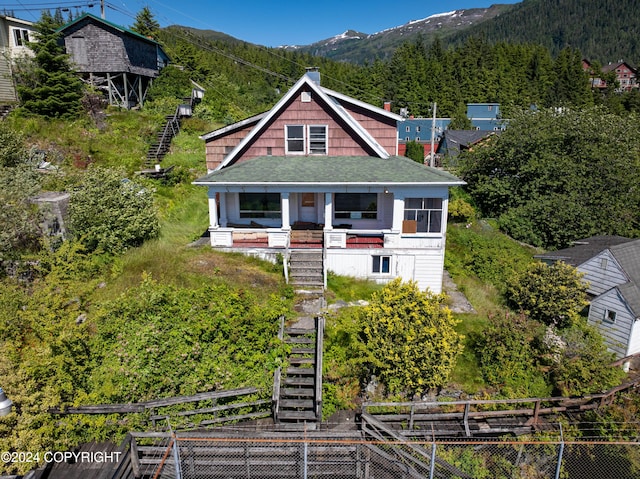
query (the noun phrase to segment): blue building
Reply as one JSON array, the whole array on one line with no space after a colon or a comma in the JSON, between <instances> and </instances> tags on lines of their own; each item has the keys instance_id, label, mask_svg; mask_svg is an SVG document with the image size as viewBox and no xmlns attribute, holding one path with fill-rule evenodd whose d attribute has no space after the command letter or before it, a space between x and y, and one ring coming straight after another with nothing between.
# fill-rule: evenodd
<instances>
[{"instance_id":1,"label":"blue building","mask_svg":"<svg viewBox=\"0 0 640 479\"><path fill-rule=\"evenodd\" d=\"M409 117L402 122L398 122L398 138L400 142L404 142L413 141L421 143L430 142L432 125L434 127L435 141L438 142L441 138L451 121L451 118L436 118L434 123L433 118L413 118ZM475 130L484 131L499 131L504 130L506 126L505 121L500 118L500 103L469 103L467 106L467 116L470 120Z\"/></svg>"}]
</instances>

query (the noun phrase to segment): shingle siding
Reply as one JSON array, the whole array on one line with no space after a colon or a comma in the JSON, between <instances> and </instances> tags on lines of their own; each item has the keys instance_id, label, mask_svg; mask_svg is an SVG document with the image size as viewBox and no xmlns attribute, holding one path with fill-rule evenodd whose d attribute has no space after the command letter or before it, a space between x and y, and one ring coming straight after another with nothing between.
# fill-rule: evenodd
<instances>
[{"instance_id":1,"label":"shingle siding","mask_svg":"<svg viewBox=\"0 0 640 479\"><path fill-rule=\"evenodd\" d=\"M65 47L79 73L129 73L152 77L158 76L158 53L156 45L105 25L95 24L90 17L64 30L64 39Z\"/></svg>"}]
</instances>

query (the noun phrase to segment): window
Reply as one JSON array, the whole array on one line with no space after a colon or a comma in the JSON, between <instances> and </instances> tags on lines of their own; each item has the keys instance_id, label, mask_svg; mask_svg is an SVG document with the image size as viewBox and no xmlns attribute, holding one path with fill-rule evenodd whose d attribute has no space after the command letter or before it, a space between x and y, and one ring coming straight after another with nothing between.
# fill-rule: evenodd
<instances>
[{"instance_id":1,"label":"window","mask_svg":"<svg viewBox=\"0 0 640 479\"><path fill-rule=\"evenodd\" d=\"M419 126L416 127L416 132L420 132L421 131L421 127Z\"/></svg>"},{"instance_id":2,"label":"window","mask_svg":"<svg viewBox=\"0 0 640 479\"><path fill-rule=\"evenodd\" d=\"M390 256L383 256L373 255L372 258L372 272L380 274L386 273L390 273Z\"/></svg>"},{"instance_id":3,"label":"window","mask_svg":"<svg viewBox=\"0 0 640 479\"><path fill-rule=\"evenodd\" d=\"M410 126L406 126L405 129L406 132L410 132Z\"/></svg>"},{"instance_id":4,"label":"window","mask_svg":"<svg viewBox=\"0 0 640 479\"><path fill-rule=\"evenodd\" d=\"M287 125L285 128L286 154L302 154L323 155L327 155L328 135L328 127L325 125L309 125L306 129L304 125Z\"/></svg>"},{"instance_id":5,"label":"window","mask_svg":"<svg viewBox=\"0 0 640 479\"><path fill-rule=\"evenodd\" d=\"M280 218L281 212L280 193L239 193L240 213L240 218Z\"/></svg>"},{"instance_id":6,"label":"window","mask_svg":"<svg viewBox=\"0 0 640 479\"><path fill-rule=\"evenodd\" d=\"M14 34L14 42L16 46L26 46L27 42L29 42L29 39L28 30L24 29L15 29L13 30Z\"/></svg>"},{"instance_id":7,"label":"window","mask_svg":"<svg viewBox=\"0 0 640 479\"><path fill-rule=\"evenodd\" d=\"M318 154L323 155L327 153L327 126L321 125L309 125L309 154Z\"/></svg>"},{"instance_id":8,"label":"window","mask_svg":"<svg viewBox=\"0 0 640 479\"><path fill-rule=\"evenodd\" d=\"M286 153L291 154L304 154L304 125L288 125L285 127L286 135Z\"/></svg>"},{"instance_id":9,"label":"window","mask_svg":"<svg viewBox=\"0 0 640 479\"><path fill-rule=\"evenodd\" d=\"M405 207L404 220L416 221L416 232L440 233L442 229L442 198L407 198L405 201Z\"/></svg>"},{"instance_id":10,"label":"window","mask_svg":"<svg viewBox=\"0 0 640 479\"><path fill-rule=\"evenodd\" d=\"M377 193L336 193L334 198L335 204L335 219L377 219Z\"/></svg>"},{"instance_id":11,"label":"window","mask_svg":"<svg viewBox=\"0 0 640 479\"><path fill-rule=\"evenodd\" d=\"M616 319L616 312L611 310L605 309L604 318L605 321L611 323L615 323Z\"/></svg>"},{"instance_id":12,"label":"window","mask_svg":"<svg viewBox=\"0 0 640 479\"><path fill-rule=\"evenodd\" d=\"M608 258L601 258L601 268L605 270L607 269L608 263Z\"/></svg>"}]
</instances>

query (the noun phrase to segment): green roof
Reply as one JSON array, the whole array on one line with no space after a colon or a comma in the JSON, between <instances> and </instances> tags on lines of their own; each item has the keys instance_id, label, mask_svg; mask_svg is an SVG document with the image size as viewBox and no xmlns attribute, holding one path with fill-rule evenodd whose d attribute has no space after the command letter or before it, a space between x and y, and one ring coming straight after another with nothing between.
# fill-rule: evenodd
<instances>
[{"instance_id":1,"label":"green roof","mask_svg":"<svg viewBox=\"0 0 640 479\"><path fill-rule=\"evenodd\" d=\"M405 157L393 156L386 159L367 156L262 156L215 171L195 181L195 184L207 185L212 184L226 185L253 184L382 184L388 185L397 184L415 185L424 184L461 185L463 181L447 172L425 166Z\"/></svg>"},{"instance_id":2,"label":"green roof","mask_svg":"<svg viewBox=\"0 0 640 479\"><path fill-rule=\"evenodd\" d=\"M109 26L115 29L136 37L147 42L155 44L160 46L160 43L152 38L147 37L131 29L114 23L96 16L90 13L85 13L77 18L60 27L56 31L60 33L72 25L80 22L86 18L89 18Z\"/></svg>"}]
</instances>

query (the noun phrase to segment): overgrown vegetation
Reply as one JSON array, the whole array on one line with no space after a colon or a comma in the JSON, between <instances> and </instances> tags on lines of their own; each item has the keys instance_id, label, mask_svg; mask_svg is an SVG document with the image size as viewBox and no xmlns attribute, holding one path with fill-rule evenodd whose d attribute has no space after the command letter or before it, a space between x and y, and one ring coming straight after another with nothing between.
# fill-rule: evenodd
<instances>
[{"instance_id":1,"label":"overgrown vegetation","mask_svg":"<svg viewBox=\"0 0 640 479\"><path fill-rule=\"evenodd\" d=\"M640 178L640 131L637 127L638 120L635 115L622 116L609 113L601 108L551 109L514 114L508 129L467 155L461 163L461 175L468 183L469 191L484 217L497 218L501 228L513 237L532 245L553 248L567 247L574 240L600 234L614 234L632 237L638 236L638 221L637 212L640 206L640 195L636 186Z\"/></svg>"}]
</instances>

